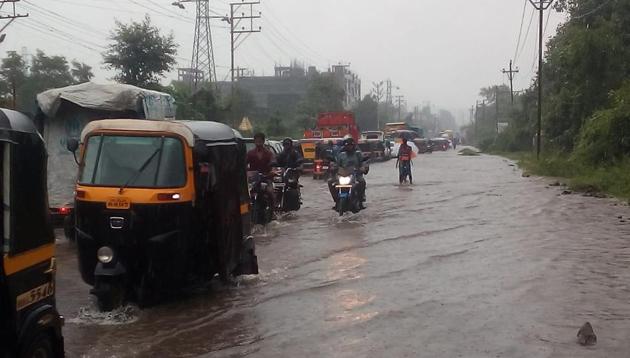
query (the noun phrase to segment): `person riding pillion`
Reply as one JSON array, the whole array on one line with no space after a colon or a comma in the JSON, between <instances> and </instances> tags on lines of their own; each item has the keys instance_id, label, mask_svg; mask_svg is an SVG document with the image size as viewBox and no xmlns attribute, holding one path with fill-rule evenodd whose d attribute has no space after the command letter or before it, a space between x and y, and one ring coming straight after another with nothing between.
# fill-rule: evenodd
<instances>
[{"instance_id":1,"label":"person riding pillion","mask_svg":"<svg viewBox=\"0 0 630 358\"><path fill-rule=\"evenodd\" d=\"M303 162L303 158L293 144L293 140L290 138L285 138L282 143L283 147L283 151L277 156L276 161L277 165L284 168L299 169Z\"/></svg>"},{"instance_id":2,"label":"person riding pillion","mask_svg":"<svg viewBox=\"0 0 630 358\"><path fill-rule=\"evenodd\" d=\"M363 163L363 156L361 152L357 147L355 143L354 138L349 135L345 137L344 136L343 147L336 157L335 160L338 166L342 168L354 170L355 174L355 178L357 182L356 187L357 193L361 199L361 205L365 200L366 183L363 174L367 173L368 169ZM328 182L329 190L336 204L339 200L338 196L338 192L335 187L336 178L331 178Z\"/></svg>"}]
</instances>

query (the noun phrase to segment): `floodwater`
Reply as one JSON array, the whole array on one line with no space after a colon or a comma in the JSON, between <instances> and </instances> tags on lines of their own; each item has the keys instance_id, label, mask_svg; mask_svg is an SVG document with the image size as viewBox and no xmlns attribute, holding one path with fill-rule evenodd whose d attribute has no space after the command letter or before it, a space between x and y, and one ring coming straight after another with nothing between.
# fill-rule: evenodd
<instances>
[{"instance_id":1,"label":"floodwater","mask_svg":"<svg viewBox=\"0 0 630 358\"><path fill-rule=\"evenodd\" d=\"M505 159L490 156L462 157L451 151L419 156L415 161L413 186L398 186L394 162L373 164L368 177L368 210L341 218L330 209L332 205L325 183L303 177L305 206L299 213L273 224L256 238L261 275L241 279L238 287L223 287L217 283L177 301L141 311L131 306L108 315L97 315L77 271L73 245L59 239L58 305L67 322L64 331L68 357L529 357L630 357L630 208L613 200L561 194L563 187L548 187L549 179L523 178L520 171ZM579 326L590 320L598 337L597 346L585 348L575 342Z\"/></svg>"}]
</instances>

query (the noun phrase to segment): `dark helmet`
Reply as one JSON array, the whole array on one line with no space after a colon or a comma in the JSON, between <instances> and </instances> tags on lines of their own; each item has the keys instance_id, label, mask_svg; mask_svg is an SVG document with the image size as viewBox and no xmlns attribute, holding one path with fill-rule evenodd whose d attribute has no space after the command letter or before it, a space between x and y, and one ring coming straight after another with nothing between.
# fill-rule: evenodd
<instances>
[{"instance_id":1,"label":"dark helmet","mask_svg":"<svg viewBox=\"0 0 630 358\"><path fill-rule=\"evenodd\" d=\"M343 143L344 146L349 145L354 145L355 143L354 138L352 136L348 135L347 134L344 138Z\"/></svg>"},{"instance_id":2,"label":"dark helmet","mask_svg":"<svg viewBox=\"0 0 630 358\"><path fill-rule=\"evenodd\" d=\"M282 141L282 145L285 146L293 146L293 140L290 138L286 138Z\"/></svg>"}]
</instances>

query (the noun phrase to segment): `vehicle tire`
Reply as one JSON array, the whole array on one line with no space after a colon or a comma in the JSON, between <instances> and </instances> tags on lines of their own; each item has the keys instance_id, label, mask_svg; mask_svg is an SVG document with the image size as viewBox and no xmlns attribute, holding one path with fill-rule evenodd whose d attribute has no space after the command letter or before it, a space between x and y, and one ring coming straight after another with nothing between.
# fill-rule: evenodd
<instances>
[{"instance_id":1,"label":"vehicle tire","mask_svg":"<svg viewBox=\"0 0 630 358\"><path fill-rule=\"evenodd\" d=\"M48 334L45 332L40 332L32 341L28 342L21 351L19 356L22 358L51 358L55 356L54 351L53 340L50 334Z\"/></svg>"},{"instance_id":2,"label":"vehicle tire","mask_svg":"<svg viewBox=\"0 0 630 358\"><path fill-rule=\"evenodd\" d=\"M67 239L71 242L75 242L76 240L74 222L74 213L71 214L64 218L63 229L64 227L64 234L66 238Z\"/></svg>"},{"instance_id":3,"label":"vehicle tire","mask_svg":"<svg viewBox=\"0 0 630 358\"><path fill-rule=\"evenodd\" d=\"M345 207L346 207L347 198L339 198L337 206L337 210L339 214L339 216L343 216Z\"/></svg>"},{"instance_id":4,"label":"vehicle tire","mask_svg":"<svg viewBox=\"0 0 630 358\"><path fill-rule=\"evenodd\" d=\"M155 292L151 289L150 279L147 274L143 274L141 279L137 291L137 296L138 304L140 308L145 308L151 306L155 300Z\"/></svg>"},{"instance_id":5,"label":"vehicle tire","mask_svg":"<svg viewBox=\"0 0 630 358\"><path fill-rule=\"evenodd\" d=\"M124 298L124 289L121 283L117 282L108 282L111 280L100 278L96 278L95 286L95 290L100 293L97 296L97 303L98 307L101 312L109 312L123 305Z\"/></svg>"},{"instance_id":6,"label":"vehicle tire","mask_svg":"<svg viewBox=\"0 0 630 358\"><path fill-rule=\"evenodd\" d=\"M300 199L300 194L299 190L295 189L290 189L285 192L284 208L282 208L284 212L293 211L297 211L299 210L301 206Z\"/></svg>"}]
</instances>

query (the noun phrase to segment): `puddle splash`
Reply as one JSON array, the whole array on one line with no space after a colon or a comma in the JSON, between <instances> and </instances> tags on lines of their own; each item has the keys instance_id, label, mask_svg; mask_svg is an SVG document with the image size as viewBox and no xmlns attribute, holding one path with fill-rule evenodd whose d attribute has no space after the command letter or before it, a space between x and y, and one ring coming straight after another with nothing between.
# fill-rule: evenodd
<instances>
[{"instance_id":1,"label":"puddle splash","mask_svg":"<svg viewBox=\"0 0 630 358\"><path fill-rule=\"evenodd\" d=\"M101 312L94 304L89 306L84 306L79 308L78 317L67 320L70 323L76 324L99 325L121 325L130 324L138 321L140 310L137 306L131 305L126 305L109 312Z\"/></svg>"}]
</instances>

